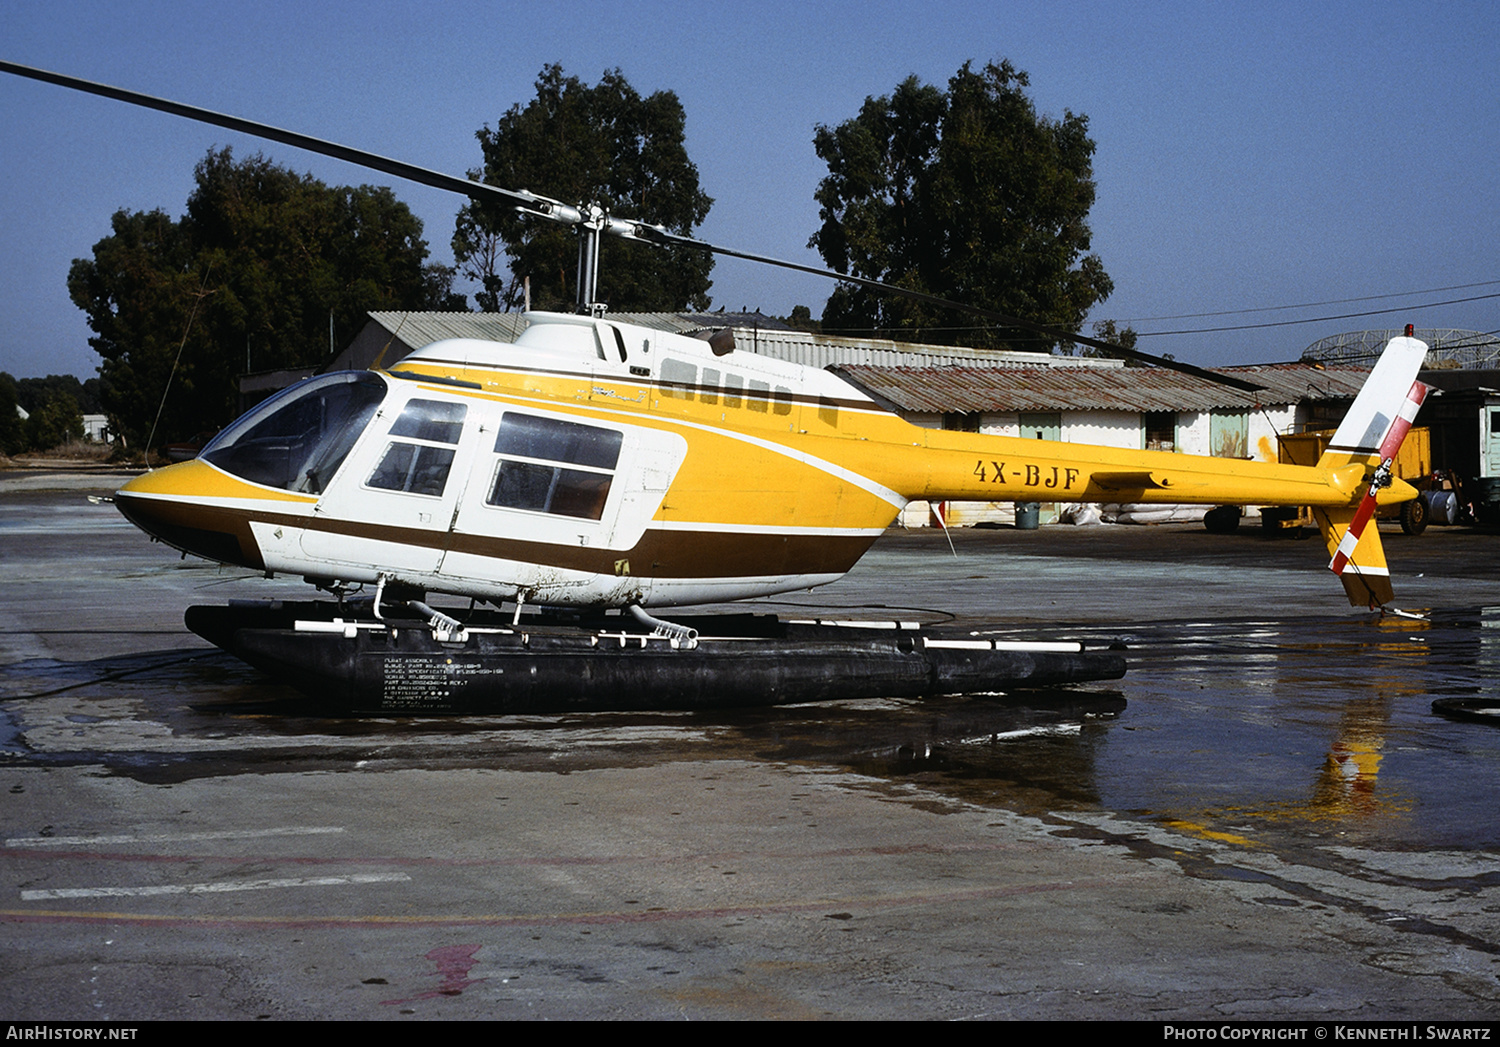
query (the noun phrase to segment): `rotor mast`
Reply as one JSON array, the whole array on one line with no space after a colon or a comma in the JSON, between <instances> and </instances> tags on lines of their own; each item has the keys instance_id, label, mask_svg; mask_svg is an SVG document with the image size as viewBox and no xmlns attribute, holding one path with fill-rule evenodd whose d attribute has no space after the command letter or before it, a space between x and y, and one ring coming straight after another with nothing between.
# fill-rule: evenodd
<instances>
[{"instance_id":1,"label":"rotor mast","mask_svg":"<svg viewBox=\"0 0 1500 1047\"><path fill-rule=\"evenodd\" d=\"M608 222L608 215L598 203L591 203L580 207L580 219L575 226L578 238L577 309L578 314L602 317L607 308L605 304L597 301L597 286L602 233Z\"/></svg>"}]
</instances>

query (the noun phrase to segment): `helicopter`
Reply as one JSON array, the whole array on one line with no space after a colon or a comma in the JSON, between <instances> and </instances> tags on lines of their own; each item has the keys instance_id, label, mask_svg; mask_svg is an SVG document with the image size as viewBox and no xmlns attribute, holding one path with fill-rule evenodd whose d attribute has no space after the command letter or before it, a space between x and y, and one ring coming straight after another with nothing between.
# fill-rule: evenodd
<instances>
[{"instance_id":1,"label":"helicopter","mask_svg":"<svg viewBox=\"0 0 1500 1047\"><path fill-rule=\"evenodd\" d=\"M479 628L425 603L430 592L515 608L510 624L495 623L492 635L516 633L524 606L624 614L673 649L696 648L699 630L645 611L766 596L826 584L846 574L912 499L943 500L1298 505L1312 506L1351 604L1382 607L1393 599L1388 570L1371 517L1376 506L1417 497L1389 468L1426 389L1415 379L1428 347L1411 336L1391 340L1323 456L1313 467L1032 440L916 427L831 373L738 350L727 330L693 337L618 322L594 299L602 234L708 250L944 303L932 296L709 244L603 210L460 179L259 123L2 61L1 70L282 141L474 197L498 197L525 214L572 225L579 233L578 313L528 312L526 329L511 343L452 338L420 348L384 371L340 372L311 377L264 401L218 434L195 459L149 472L120 487L114 503L139 529L184 553L265 573L299 576L340 599L373 586L369 629L340 614L302 632L358 641L395 633L390 614L415 613L430 633L416 657L429 661ZM260 648L246 634L282 628L285 616L256 620L195 608L188 625L250 661L303 673L306 661ZM321 681L357 677L364 662L354 649L315 654ZM971 306L970 312L1120 353L1120 347ZM405 668L393 693L388 669L371 685L386 698L414 694ZM1117 659L1088 671L1104 678L1124 671ZM660 668L652 668L643 687L660 698ZM773 692L794 697L819 689L805 682ZM929 685L944 671L929 660L918 673ZM1240 381L1178 364L1178 369L1240 385Z\"/></svg>"}]
</instances>

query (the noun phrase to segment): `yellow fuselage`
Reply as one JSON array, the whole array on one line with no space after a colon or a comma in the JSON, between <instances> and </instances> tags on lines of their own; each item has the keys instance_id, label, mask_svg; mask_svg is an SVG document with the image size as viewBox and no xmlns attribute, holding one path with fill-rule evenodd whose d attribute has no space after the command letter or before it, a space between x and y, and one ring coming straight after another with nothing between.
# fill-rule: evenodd
<instances>
[{"instance_id":1,"label":"yellow fuselage","mask_svg":"<svg viewBox=\"0 0 1500 1047\"><path fill-rule=\"evenodd\" d=\"M134 479L118 493L122 510L143 529L187 551L256 569L352 583L385 579L433 591L552 604L681 604L768 594L832 581L847 571L910 500L1071 501L1350 506L1361 498L1372 461L1303 467L926 429L909 424L829 373L740 352L716 357L704 341L587 318L538 315L515 345L455 340L420 349L382 378L381 400L330 476L288 475L268 482L263 469L242 466L255 453L255 413L231 427L242 449L206 449L204 458ZM457 421L422 430L403 422L416 409ZM418 461L442 464L442 478L415 479ZM1382 501L1412 497L1400 484L1382 493ZM392 459L410 464L404 481L393 481ZM521 422L529 437L507 436Z\"/></svg>"}]
</instances>

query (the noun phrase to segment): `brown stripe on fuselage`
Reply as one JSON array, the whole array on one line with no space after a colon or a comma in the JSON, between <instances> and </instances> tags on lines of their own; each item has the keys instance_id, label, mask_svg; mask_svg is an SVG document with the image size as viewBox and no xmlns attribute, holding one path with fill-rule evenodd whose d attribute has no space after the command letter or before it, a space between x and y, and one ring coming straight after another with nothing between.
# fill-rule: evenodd
<instances>
[{"instance_id":1,"label":"brown stripe on fuselage","mask_svg":"<svg viewBox=\"0 0 1500 1047\"><path fill-rule=\"evenodd\" d=\"M179 550L219 562L260 570L266 569L258 546L249 527L251 516L244 511L154 498L141 498L117 491L115 503L127 520L148 534ZM300 518L284 517L289 521Z\"/></svg>"},{"instance_id":2,"label":"brown stripe on fuselage","mask_svg":"<svg viewBox=\"0 0 1500 1047\"><path fill-rule=\"evenodd\" d=\"M617 562L629 561L629 574L647 578L703 578L846 573L879 535L870 534L775 534L648 529L634 548L626 550L581 547L489 536L208 506L161 499L140 499L120 495L117 504L134 525L176 548L214 560L261 570L266 568L249 527L250 521L449 551L603 575L617 574Z\"/></svg>"},{"instance_id":3,"label":"brown stripe on fuselage","mask_svg":"<svg viewBox=\"0 0 1500 1047\"><path fill-rule=\"evenodd\" d=\"M457 533L445 535L452 551L607 575L616 573L616 562L628 559L632 575L650 578L704 578L839 573L846 573L875 540L875 535L752 534L728 532L648 529L636 546L628 550L596 549Z\"/></svg>"}]
</instances>

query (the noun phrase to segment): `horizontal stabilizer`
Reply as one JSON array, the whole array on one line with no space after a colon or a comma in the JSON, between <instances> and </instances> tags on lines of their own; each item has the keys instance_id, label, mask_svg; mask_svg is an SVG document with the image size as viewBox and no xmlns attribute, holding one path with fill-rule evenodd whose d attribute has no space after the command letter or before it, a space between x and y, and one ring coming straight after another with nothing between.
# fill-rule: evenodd
<instances>
[{"instance_id":1,"label":"horizontal stabilizer","mask_svg":"<svg viewBox=\"0 0 1500 1047\"><path fill-rule=\"evenodd\" d=\"M1207 481L1199 478L1177 478L1160 471L1132 471L1130 472L1094 472L1091 477L1093 483L1106 490L1112 491L1181 488L1187 486L1206 486Z\"/></svg>"}]
</instances>

